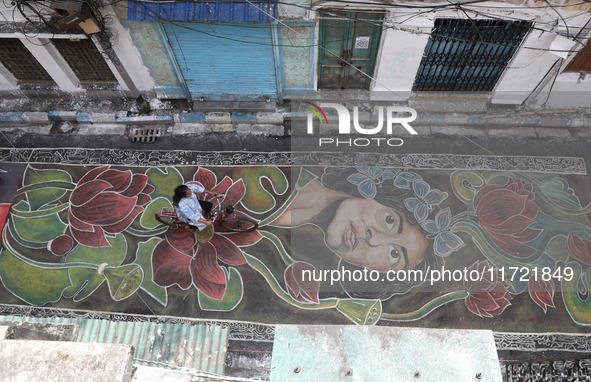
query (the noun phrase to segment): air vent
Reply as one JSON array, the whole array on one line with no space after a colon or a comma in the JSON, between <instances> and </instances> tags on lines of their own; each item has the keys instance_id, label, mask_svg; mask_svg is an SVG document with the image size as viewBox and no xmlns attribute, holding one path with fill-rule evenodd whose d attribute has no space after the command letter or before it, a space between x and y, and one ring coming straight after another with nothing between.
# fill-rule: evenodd
<instances>
[{"instance_id":1,"label":"air vent","mask_svg":"<svg viewBox=\"0 0 591 382\"><path fill-rule=\"evenodd\" d=\"M163 135L163 127L157 127L143 128L133 127L135 128L130 128L129 133L129 139L133 142L154 142Z\"/></svg>"}]
</instances>

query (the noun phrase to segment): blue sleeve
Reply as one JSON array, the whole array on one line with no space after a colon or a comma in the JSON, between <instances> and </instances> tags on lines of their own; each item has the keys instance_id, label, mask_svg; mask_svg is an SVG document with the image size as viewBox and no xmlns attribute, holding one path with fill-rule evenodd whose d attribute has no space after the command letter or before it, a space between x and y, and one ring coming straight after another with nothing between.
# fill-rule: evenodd
<instances>
[{"instance_id":1,"label":"blue sleeve","mask_svg":"<svg viewBox=\"0 0 591 382\"><path fill-rule=\"evenodd\" d=\"M196 213L189 205L188 201L184 199L179 202L179 204L178 209L192 222L199 222L197 221L204 216L201 215Z\"/></svg>"},{"instance_id":2,"label":"blue sleeve","mask_svg":"<svg viewBox=\"0 0 591 382\"><path fill-rule=\"evenodd\" d=\"M205 189L204 187L196 184L187 184L187 187L193 192L197 194L202 193Z\"/></svg>"}]
</instances>

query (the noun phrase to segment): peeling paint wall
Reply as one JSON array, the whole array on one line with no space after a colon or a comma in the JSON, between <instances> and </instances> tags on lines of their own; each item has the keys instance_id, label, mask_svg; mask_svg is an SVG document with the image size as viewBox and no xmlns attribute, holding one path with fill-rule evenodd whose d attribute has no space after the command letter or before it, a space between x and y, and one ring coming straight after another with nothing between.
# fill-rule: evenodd
<instances>
[{"instance_id":1,"label":"peeling paint wall","mask_svg":"<svg viewBox=\"0 0 591 382\"><path fill-rule=\"evenodd\" d=\"M147 66L156 84L155 89L159 98L185 98L186 96L183 92L169 58L166 54L161 38L153 23L129 23L128 27L139 50L145 65Z\"/></svg>"},{"instance_id":2,"label":"peeling paint wall","mask_svg":"<svg viewBox=\"0 0 591 382\"><path fill-rule=\"evenodd\" d=\"M479 3L475 8L466 3L467 15L460 11L448 9L418 8L418 4L413 2L399 2L396 8L381 5L347 4L348 9L371 11L386 11L384 29L374 72L369 74L375 77L368 93L372 99L406 99L411 96L414 80L432 30L434 20L438 18L457 18L521 20L532 22L533 27L508 65L493 91L489 95L493 103L503 104L544 103L557 105L590 106L591 75L575 73L561 73L576 54L570 52L560 64L558 55L549 51L557 40L569 40L573 43L562 50L579 51L582 45L574 41L585 42L591 35L591 4L583 4L574 0L563 2L524 1L490 2ZM284 48L286 88L301 86L305 71L309 69L314 72L314 64L310 64L309 56L301 56L291 48ZM300 21L310 17L313 22L319 24L317 11L321 9L344 9L343 4L335 1L311 0L312 12L301 17ZM559 91L572 93L568 102L564 96L548 94L553 85L552 93ZM289 33L283 30L284 44L290 44ZM286 18L292 17L295 13L286 11ZM312 45L319 43L314 35ZM412 9L402 7L407 3ZM430 2L429 7L438 5ZM315 78L312 73L312 85ZM442 1L441 5L450 4ZM295 5L301 4L294 0ZM299 8L294 6L285 8Z\"/></svg>"},{"instance_id":3,"label":"peeling paint wall","mask_svg":"<svg viewBox=\"0 0 591 382\"><path fill-rule=\"evenodd\" d=\"M282 29L283 50L284 58L284 67L285 89L286 93L294 92L313 89L313 69L312 65L313 53L314 37L313 33L314 29L314 22L305 22L304 26L301 22L297 24L293 23L287 23Z\"/></svg>"}]
</instances>

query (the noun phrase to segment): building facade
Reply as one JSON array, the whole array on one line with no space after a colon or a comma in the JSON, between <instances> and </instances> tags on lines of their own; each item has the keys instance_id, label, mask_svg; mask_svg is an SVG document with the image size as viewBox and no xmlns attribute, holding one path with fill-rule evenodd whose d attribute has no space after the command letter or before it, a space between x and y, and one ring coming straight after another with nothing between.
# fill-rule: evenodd
<instances>
[{"instance_id":1,"label":"building facade","mask_svg":"<svg viewBox=\"0 0 591 382\"><path fill-rule=\"evenodd\" d=\"M232 108L253 107L259 104L280 104L289 99L356 97L369 100L405 101L414 97L466 96L493 104L591 107L591 90L590 3L558 2L537 4L521 1L510 3L483 2L466 4L410 2L388 4L354 1L350 2L249 0L159 2L124 1L106 5L100 3L51 1L48 5L32 2L0 5L5 21L0 22L0 92L7 94L35 94L45 90L65 95L73 94L93 96L139 97L188 100L206 107L217 104ZM81 19L68 24L76 14Z\"/></svg>"}]
</instances>

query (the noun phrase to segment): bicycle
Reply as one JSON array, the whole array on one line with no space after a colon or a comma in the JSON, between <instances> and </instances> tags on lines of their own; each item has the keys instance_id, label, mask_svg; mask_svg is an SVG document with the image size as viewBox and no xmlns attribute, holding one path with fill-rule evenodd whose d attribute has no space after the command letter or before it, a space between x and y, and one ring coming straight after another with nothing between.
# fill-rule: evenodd
<instances>
[{"instance_id":1,"label":"bicycle","mask_svg":"<svg viewBox=\"0 0 591 382\"><path fill-rule=\"evenodd\" d=\"M219 194L214 197L218 200L217 206L213 208L208 217L211 220L216 221L216 219L220 219L219 224L226 229L233 232L250 232L258 228L258 223L254 220L244 216L239 216L232 205L222 206L221 200L222 200L225 194ZM177 213L175 207L162 207L160 213L155 214L156 220L163 224L177 228L189 228L189 224L178 219Z\"/></svg>"}]
</instances>

